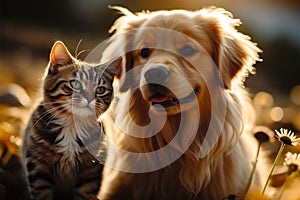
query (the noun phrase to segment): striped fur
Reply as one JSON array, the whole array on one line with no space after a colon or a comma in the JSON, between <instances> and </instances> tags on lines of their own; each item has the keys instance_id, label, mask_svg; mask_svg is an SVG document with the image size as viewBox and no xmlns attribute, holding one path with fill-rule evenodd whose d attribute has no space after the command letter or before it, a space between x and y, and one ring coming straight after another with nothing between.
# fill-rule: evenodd
<instances>
[{"instance_id":1,"label":"striped fur","mask_svg":"<svg viewBox=\"0 0 300 200\"><path fill-rule=\"evenodd\" d=\"M36 200L55 199L89 199L90 196L96 194L100 186L102 167L99 161L99 151L102 147L101 143L102 137L102 128L97 119L108 107L111 101L112 95L112 85L113 77L116 71L113 63L107 64L90 64L79 61L72 57L67 49L62 42L56 42L53 47L50 56L50 60L43 83L43 96L42 100L33 113L27 127L24 140L23 151L24 160L32 199Z\"/></svg>"}]
</instances>

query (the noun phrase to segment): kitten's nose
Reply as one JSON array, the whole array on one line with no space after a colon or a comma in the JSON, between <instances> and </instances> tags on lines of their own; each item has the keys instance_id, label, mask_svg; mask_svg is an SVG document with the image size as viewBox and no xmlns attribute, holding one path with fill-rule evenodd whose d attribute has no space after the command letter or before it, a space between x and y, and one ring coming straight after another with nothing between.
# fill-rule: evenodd
<instances>
[{"instance_id":1,"label":"kitten's nose","mask_svg":"<svg viewBox=\"0 0 300 200\"><path fill-rule=\"evenodd\" d=\"M85 95L85 97L88 102L89 103L95 99L95 94L91 92L85 92L84 97Z\"/></svg>"},{"instance_id":2,"label":"kitten's nose","mask_svg":"<svg viewBox=\"0 0 300 200\"><path fill-rule=\"evenodd\" d=\"M95 99L91 101L90 101L88 105L89 108L93 110L95 107L95 102L96 104Z\"/></svg>"}]
</instances>

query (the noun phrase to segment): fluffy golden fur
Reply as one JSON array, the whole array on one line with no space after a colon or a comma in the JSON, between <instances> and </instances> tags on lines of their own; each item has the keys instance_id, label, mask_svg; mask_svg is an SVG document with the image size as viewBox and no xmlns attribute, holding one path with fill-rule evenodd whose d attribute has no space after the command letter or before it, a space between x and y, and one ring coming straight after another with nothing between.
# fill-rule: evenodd
<instances>
[{"instance_id":1,"label":"fluffy golden fur","mask_svg":"<svg viewBox=\"0 0 300 200\"><path fill-rule=\"evenodd\" d=\"M115 97L111 106L103 118L108 141L107 159L103 174L102 186L97 197L102 200L113 199L219 199L223 199L232 194L243 196L247 178L250 172L253 159L253 145L250 133L255 120L247 93L243 88L243 81L249 74L254 72L253 64L260 59L258 55L260 50L255 43L251 42L249 37L237 31L235 27L240 24L240 20L234 19L231 13L220 8L209 7L196 11L179 10L132 13L125 8L115 7L124 14L113 25L111 31L115 31L106 50L103 55L103 61L114 59L121 57L122 61L121 72L116 78L114 83ZM153 66L162 68L166 71L167 77L162 84L151 84L146 75ZM159 153L158 160L153 160L153 152ZM173 152L161 153L161 149ZM256 177L255 184L259 183L260 178Z\"/></svg>"}]
</instances>

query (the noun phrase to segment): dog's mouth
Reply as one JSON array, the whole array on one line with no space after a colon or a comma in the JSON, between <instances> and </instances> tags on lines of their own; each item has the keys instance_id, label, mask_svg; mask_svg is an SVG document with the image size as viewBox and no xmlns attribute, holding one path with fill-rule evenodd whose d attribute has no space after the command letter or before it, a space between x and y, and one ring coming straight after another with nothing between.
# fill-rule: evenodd
<instances>
[{"instance_id":1,"label":"dog's mouth","mask_svg":"<svg viewBox=\"0 0 300 200\"><path fill-rule=\"evenodd\" d=\"M155 93L155 94L151 96L150 100L153 106L154 105L160 105L166 108L169 107L174 106L180 104L188 103L194 100L195 96L199 93L199 88L195 88L190 94L185 97L179 99L168 96L161 93Z\"/></svg>"}]
</instances>

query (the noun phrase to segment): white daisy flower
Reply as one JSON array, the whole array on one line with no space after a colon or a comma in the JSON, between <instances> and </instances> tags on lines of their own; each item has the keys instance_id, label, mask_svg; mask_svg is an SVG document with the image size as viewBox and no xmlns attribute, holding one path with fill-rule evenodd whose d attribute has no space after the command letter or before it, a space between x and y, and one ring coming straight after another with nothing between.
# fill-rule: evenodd
<instances>
[{"instance_id":1,"label":"white daisy flower","mask_svg":"<svg viewBox=\"0 0 300 200\"><path fill-rule=\"evenodd\" d=\"M285 155L284 165L288 166L293 165L295 165L300 166L300 152L299 154L295 153L287 152Z\"/></svg>"},{"instance_id":2,"label":"white daisy flower","mask_svg":"<svg viewBox=\"0 0 300 200\"><path fill-rule=\"evenodd\" d=\"M280 132L276 130L275 129L276 134L275 136L278 140L287 145L293 146L297 146L299 144L300 140L300 138L297 138L291 130L281 128L280 131Z\"/></svg>"}]
</instances>

